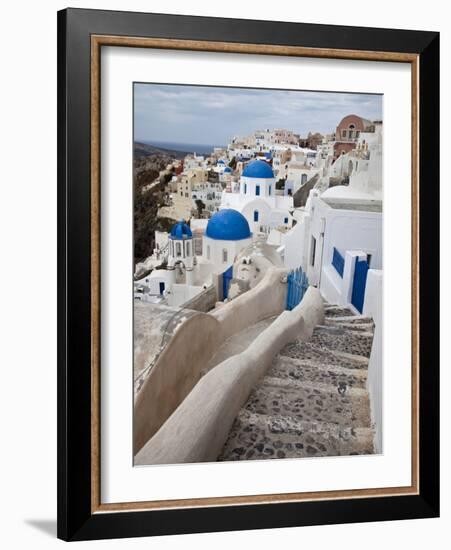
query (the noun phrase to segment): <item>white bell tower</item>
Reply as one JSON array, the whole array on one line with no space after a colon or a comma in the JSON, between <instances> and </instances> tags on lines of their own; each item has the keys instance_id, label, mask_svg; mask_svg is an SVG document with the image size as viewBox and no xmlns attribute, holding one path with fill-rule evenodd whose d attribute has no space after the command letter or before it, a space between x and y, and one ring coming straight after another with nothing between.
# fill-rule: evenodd
<instances>
[{"instance_id":1,"label":"white bell tower","mask_svg":"<svg viewBox=\"0 0 451 550\"><path fill-rule=\"evenodd\" d=\"M169 245L168 264L167 268L171 275L171 283L175 284L175 266L181 263L184 267L186 272L186 285L193 285L194 279L193 275L194 255L192 233L190 228L182 219L172 227L169 237Z\"/></svg>"}]
</instances>

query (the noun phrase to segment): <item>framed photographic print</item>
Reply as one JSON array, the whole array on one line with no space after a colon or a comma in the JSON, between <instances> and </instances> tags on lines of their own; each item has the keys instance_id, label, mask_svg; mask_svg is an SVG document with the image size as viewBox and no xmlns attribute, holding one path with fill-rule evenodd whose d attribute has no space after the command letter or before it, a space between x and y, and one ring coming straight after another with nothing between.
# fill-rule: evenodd
<instances>
[{"instance_id":1,"label":"framed photographic print","mask_svg":"<svg viewBox=\"0 0 451 550\"><path fill-rule=\"evenodd\" d=\"M431 32L70 9L58 13L59 345L58 396L58 537L75 540L431 517L439 514L439 469L438 250L439 34Z\"/></svg>"}]
</instances>

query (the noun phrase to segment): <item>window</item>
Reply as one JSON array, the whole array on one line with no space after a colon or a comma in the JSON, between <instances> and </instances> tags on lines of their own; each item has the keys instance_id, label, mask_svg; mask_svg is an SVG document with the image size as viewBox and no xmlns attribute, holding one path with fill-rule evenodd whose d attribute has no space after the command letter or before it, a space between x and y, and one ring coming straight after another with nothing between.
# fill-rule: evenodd
<instances>
[{"instance_id":1,"label":"window","mask_svg":"<svg viewBox=\"0 0 451 550\"><path fill-rule=\"evenodd\" d=\"M254 222L258 222L259 218L259 214L258 210L255 210L254 213Z\"/></svg>"},{"instance_id":2,"label":"window","mask_svg":"<svg viewBox=\"0 0 451 550\"><path fill-rule=\"evenodd\" d=\"M247 184L244 184L244 194L247 194Z\"/></svg>"},{"instance_id":3,"label":"window","mask_svg":"<svg viewBox=\"0 0 451 550\"><path fill-rule=\"evenodd\" d=\"M223 249L222 252L222 259L223 263L226 263L228 260L228 254L227 249Z\"/></svg>"},{"instance_id":4,"label":"window","mask_svg":"<svg viewBox=\"0 0 451 550\"><path fill-rule=\"evenodd\" d=\"M189 256L190 254L190 243L188 242L186 242L186 255Z\"/></svg>"},{"instance_id":5,"label":"window","mask_svg":"<svg viewBox=\"0 0 451 550\"><path fill-rule=\"evenodd\" d=\"M256 195L259 196L260 194L260 186L258 185L256 185Z\"/></svg>"},{"instance_id":6,"label":"window","mask_svg":"<svg viewBox=\"0 0 451 550\"><path fill-rule=\"evenodd\" d=\"M210 260L210 245L208 245L207 248L207 259Z\"/></svg>"},{"instance_id":7,"label":"window","mask_svg":"<svg viewBox=\"0 0 451 550\"><path fill-rule=\"evenodd\" d=\"M176 244L176 256L179 257L181 256L181 244L182 243L178 242Z\"/></svg>"},{"instance_id":8,"label":"window","mask_svg":"<svg viewBox=\"0 0 451 550\"><path fill-rule=\"evenodd\" d=\"M311 239L311 247L310 262L311 266L314 266L315 262L316 248L316 238L312 236Z\"/></svg>"},{"instance_id":9,"label":"window","mask_svg":"<svg viewBox=\"0 0 451 550\"><path fill-rule=\"evenodd\" d=\"M342 137L345 138L347 137L347 132L346 130L342 130Z\"/></svg>"},{"instance_id":10,"label":"window","mask_svg":"<svg viewBox=\"0 0 451 550\"><path fill-rule=\"evenodd\" d=\"M269 195L271 195L271 185L269 185Z\"/></svg>"},{"instance_id":11,"label":"window","mask_svg":"<svg viewBox=\"0 0 451 550\"><path fill-rule=\"evenodd\" d=\"M285 217L284 219L284 223L287 224L288 224L288 217Z\"/></svg>"},{"instance_id":12,"label":"window","mask_svg":"<svg viewBox=\"0 0 451 550\"><path fill-rule=\"evenodd\" d=\"M307 174L302 174L301 179L301 185L304 185L306 183L307 179Z\"/></svg>"}]
</instances>

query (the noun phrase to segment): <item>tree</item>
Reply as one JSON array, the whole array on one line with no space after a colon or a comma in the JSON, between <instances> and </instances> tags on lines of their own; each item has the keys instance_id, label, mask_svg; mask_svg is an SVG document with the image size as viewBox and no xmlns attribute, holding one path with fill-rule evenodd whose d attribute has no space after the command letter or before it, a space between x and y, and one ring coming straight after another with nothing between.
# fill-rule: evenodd
<instances>
[{"instance_id":1,"label":"tree","mask_svg":"<svg viewBox=\"0 0 451 550\"><path fill-rule=\"evenodd\" d=\"M235 155L231 160L228 165L232 170L235 170L237 162L236 159Z\"/></svg>"},{"instance_id":2,"label":"tree","mask_svg":"<svg viewBox=\"0 0 451 550\"><path fill-rule=\"evenodd\" d=\"M200 199L196 199L195 202L197 209L198 217L201 218L202 216L202 212L206 207L205 203Z\"/></svg>"}]
</instances>

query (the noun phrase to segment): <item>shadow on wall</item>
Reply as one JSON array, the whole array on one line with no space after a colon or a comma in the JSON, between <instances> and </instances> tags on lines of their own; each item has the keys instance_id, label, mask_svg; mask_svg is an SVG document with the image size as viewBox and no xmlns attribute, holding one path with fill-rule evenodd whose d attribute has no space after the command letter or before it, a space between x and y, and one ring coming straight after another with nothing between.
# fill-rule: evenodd
<instances>
[{"instance_id":1,"label":"shadow on wall","mask_svg":"<svg viewBox=\"0 0 451 550\"><path fill-rule=\"evenodd\" d=\"M262 320L280 314L285 308L287 287L286 280L287 270L282 268L270 268L257 286L232 301L209 313L200 313L187 320L175 334L156 362L137 397L134 412L134 455L138 452L143 446L159 429L186 397L200 379L203 371L221 344L232 335Z\"/></svg>"}]
</instances>

